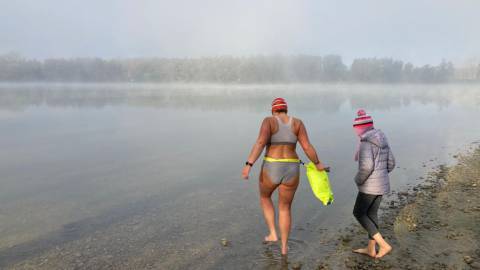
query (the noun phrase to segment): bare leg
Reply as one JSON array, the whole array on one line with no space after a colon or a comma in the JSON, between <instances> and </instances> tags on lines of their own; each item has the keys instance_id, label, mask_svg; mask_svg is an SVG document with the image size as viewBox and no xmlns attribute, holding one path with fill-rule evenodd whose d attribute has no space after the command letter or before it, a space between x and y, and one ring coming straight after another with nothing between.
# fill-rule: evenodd
<instances>
[{"instance_id":1,"label":"bare leg","mask_svg":"<svg viewBox=\"0 0 480 270\"><path fill-rule=\"evenodd\" d=\"M374 258L377 255L376 250L376 241L374 240L369 240L368 245L366 248L362 248L354 250L353 251L353 252L367 255Z\"/></svg>"},{"instance_id":2,"label":"bare leg","mask_svg":"<svg viewBox=\"0 0 480 270\"><path fill-rule=\"evenodd\" d=\"M380 233L378 233L372 236L378 244L379 246L379 251L375 257L376 258L381 258L387 254L392 250L392 248L384 239Z\"/></svg>"},{"instance_id":3,"label":"bare leg","mask_svg":"<svg viewBox=\"0 0 480 270\"><path fill-rule=\"evenodd\" d=\"M269 230L269 235L265 237L264 241L269 242L273 242L278 240L278 239L275 227L275 210L273 204L273 203L270 197L266 197L260 196L261 206L262 207L265 220L267 226Z\"/></svg>"},{"instance_id":4,"label":"bare leg","mask_svg":"<svg viewBox=\"0 0 480 270\"><path fill-rule=\"evenodd\" d=\"M280 185L279 190L279 225L281 236L281 251L282 255L286 255L288 252L288 239L291 227L291 206L294 196L296 190L298 186L299 181L299 177L297 175L294 179L290 180L286 183Z\"/></svg>"},{"instance_id":5,"label":"bare leg","mask_svg":"<svg viewBox=\"0 0 480 270\"><path fill-rule=\"evenodd\" d=\"M266 173L262 171L260 175L259 187L260 193L260 202L263 212L266 224L269 230L269 235L265 236L264 240L267 242L273 242L278 241L278 237L276 232L275 223L275 209L271 197L271 195L278 185L273 184Z\"/></svg>"}]
</instances>

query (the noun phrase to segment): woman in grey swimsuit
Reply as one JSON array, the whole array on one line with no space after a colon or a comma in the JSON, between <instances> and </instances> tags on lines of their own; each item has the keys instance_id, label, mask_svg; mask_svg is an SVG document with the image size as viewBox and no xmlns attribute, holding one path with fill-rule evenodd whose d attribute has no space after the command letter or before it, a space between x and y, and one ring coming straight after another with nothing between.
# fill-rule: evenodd
<instances>
[{"instance_id":1,"label":"woman in grey swimsuit","mask_svg":"<svg viewBox=\"0 0 480 270\"><path fill-rule=\"evenodd\" d=\"M307 156L316 166L318 170L326 170L318 157L316 151L309 141L306 129L301 120L287 115L287 104L283 98L276 98L272 103L272 116L264 119L261 126L258 138L252 149L242 173L243 179L248 179L249 173L251 168L266 146L266 151L259 179L260 200L266 223L269 229L269 235L265 237L265 242L273 242L278 240L275 224L275 211L271 196L278 186L279 192L278 206L279 214L279 224L281 243L281 251L282 255L286 255L288 250L287 243L291 225L291 213L290 211L293 198L299 182L299 160L296 151L297 140Z\"/></svg>"}]
</instances>

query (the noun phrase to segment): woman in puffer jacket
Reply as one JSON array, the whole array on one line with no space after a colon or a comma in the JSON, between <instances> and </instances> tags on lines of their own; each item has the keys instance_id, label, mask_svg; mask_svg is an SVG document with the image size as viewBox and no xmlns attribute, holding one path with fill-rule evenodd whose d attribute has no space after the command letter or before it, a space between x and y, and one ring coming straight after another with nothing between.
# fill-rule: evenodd
<instances>
[{"instance_id":1,"label":"woman in puffer jacket","mask_svg":"<svg viewBox=\"0 0 480 270\"><path fill-rule=\"evenodd\" d=\"M373 126L373 119L362 110L359 110L353 125L355 132L359 137L360 141L358 148L355 155L355 159L359 164L359 168L355 177L355 181L359 191L356 200L353 212L354 216L362 226L368 233L369 238L368 247L354 250L354 252L364 254L376 258L381 258L391 251L392 247L388 244L379 232L379 228L377 212L383 195L390 191L389 174L395 167L395 160L384 133ZM380 246L377 254L376 248L376 243Z\"/></svg>"}]
</instances>

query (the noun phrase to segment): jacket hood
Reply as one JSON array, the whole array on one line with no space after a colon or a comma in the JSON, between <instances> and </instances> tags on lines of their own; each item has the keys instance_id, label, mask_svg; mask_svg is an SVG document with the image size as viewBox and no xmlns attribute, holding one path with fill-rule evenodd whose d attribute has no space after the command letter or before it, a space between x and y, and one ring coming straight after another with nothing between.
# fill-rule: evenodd
<instances>
[{"instance_id":1,"label":"jacket hood","mask_svg":"<svg viewBox=\"0 0 480 270\"><path fill-rule=\"evenodd\" d=\"M379 147L379 148L383 148L388 147L388 143L387 139L385 135L381 130L373 129L371 130L370 130L361 135L361 141L366 141L371 143Z\"/></svg>"}]
</instances>

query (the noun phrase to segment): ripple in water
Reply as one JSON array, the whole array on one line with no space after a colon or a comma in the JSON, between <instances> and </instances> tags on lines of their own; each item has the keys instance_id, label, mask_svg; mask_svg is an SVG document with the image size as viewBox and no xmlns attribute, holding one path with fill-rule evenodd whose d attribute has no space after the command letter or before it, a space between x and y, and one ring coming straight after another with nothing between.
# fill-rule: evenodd
<instances>
[{"instance_id":1,"label":"ripple in water","mask_svg":"<svg viewBox=\"0 0 480 270\"><path fill-rule=\"evenodd\" d=\"M281 256L280 241L274 243L264 244L261 248L259 252L259 256L255 260L255 264L268 268L270 266L282 266L287 267L289 261L293 260L297 261L301 258L304 251L307 250L308 246L304 241L297 239L290 238L288 244L289 249L288 258Z\"/></svg>"}]
</instances>

